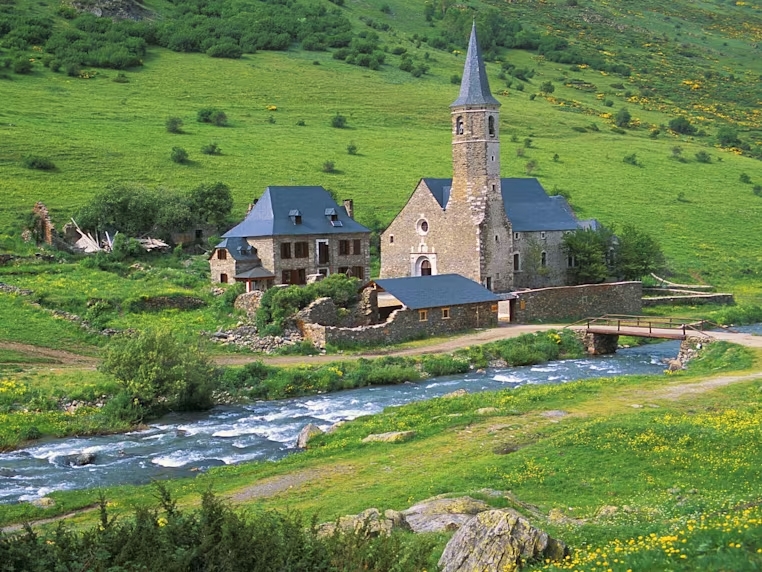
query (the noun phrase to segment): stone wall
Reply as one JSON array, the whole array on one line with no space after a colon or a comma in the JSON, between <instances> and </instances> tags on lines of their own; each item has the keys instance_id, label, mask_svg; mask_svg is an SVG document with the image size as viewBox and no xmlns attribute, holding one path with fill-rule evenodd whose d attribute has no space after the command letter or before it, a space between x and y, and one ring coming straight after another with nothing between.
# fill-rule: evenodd
<instances>
[{"instance_id":1,"label":"stone wall","mask_svg":"<svg viewBox=\"0 0 762 572\"><path fill-rule=\"evenodd\" d=\"M513 247L520 257L519 270L514 269L513 283L515 288L539 288L564 285L567 283L567 257L563 251L562 246L564 231L537 231L535 232L517 232L518 238L513 238ZM542 266L542 252L546 253L546 266Z\"/></svg>"},{"instance_id":2,"label":"stone wall","mask_svg":"<svg viewBox=\"0 0 762 572\"><path fill-rule=\"evenodd\" d=\"M661 305L701 305L706 304L729 305L735 304L734 295L729 293L716 293L714 294L700 294L667 296L659 296L643 298L642 303L643 307L651 307Z\"/></svg>"},{"instance_id":3,"label":"stone wall","mask_svg":"<svg viewBox=\"0 0 762 572\"><path fill-rule=\"evenodd\" d=\"M234 303L234 308L245 312L249 318L254 318L259 307L263 293L263 291L255 290L253 291L242 294L237 297Z\"/></svg>"},{"instance_id":4,"label":"stone wall","mask_svg":"<svg viewBox=\"0 0 762 572\"><path fill-rule=\"evenodd\" d=\"M449 307L449 318L444 317L443 308L426 309L425 321L418 310L402 309L395 310L384 323L373 325L350 328L346 327L328 326L302 321L299 326L303 336L321 348L327 344L340 345L371 345L394 344L425 336L444 335L471 329L493 327L497 326L497 305L490 303L481 303Z\"/></svg>"},{"instance_id":5,"label":"stone wall","mask_svg":"<svg viewBox=\"0 0 762 572\"><path fill-rule=\"evenodd\" d=\"M564 320L572 320L600 316L606 314L616 314L639 315L642 310L642 282L619 282L602 284L558 287L519 291L515 292L518 298L511 306L512 313L511 321L522 323L537 321L546 322Z\"/></svg>"}]
</instances>

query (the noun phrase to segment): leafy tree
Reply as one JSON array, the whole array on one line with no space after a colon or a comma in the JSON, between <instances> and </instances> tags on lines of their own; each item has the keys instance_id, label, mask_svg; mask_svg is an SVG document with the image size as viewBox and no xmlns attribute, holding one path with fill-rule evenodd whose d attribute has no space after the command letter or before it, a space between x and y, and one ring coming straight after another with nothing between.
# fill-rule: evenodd
<instances>
[{"instance_id":1,"label":"leafy tree","mask_svg":"<svg viewBox=\"0 0 762 572\"><path fill-rule=\"evenodd\" d=\"M568 270L573 282L577 284L603 282L609 275L609 267L610 249L614 248L614 237L612 232L604 226L597 230L589 229L578 229L566 234L563 239L562 247L564 252L572 263Z\"/></svg>"},{"instance_id":2,"label":"leafy tree","mask_svg":"<svg viewBox=\"0 0 762 572\"><path fill-rule=\"evenodd\" d=\"M201 185L192 190L189 195L189 199L190 209L195 215L198 220L219 226L223 225L229 216L233 206L233 198L229 187L223 183L217 181L217 183L206 185Z\"/></svg>"},{"instance_id":3,"label":"leafy tree","mask_svg":"<svg viewBox=\"0 0 762 572\"><path fill-rule=\"evenodd\" d=\"M629 126L631 119L631 115L627 108L623 108L619 109L615 115L614 118L615 125L620 128L624 128Z\"/></svg>"},{"instance_id":4,"label":"leafy tree","mask_svg":"<svg viewBox=\"0 0 762 572\"><path fill-rule=\"evenodd\" d=\"M153 413L158 413L164 410L202 410L212 407L211 391L216 372L208 357L196 346L179 341L169 330L146 330L134 335L118 336L107 346L101 370L114 376L131 398Z\"/></svg>"},{"instance_id":5,"label":"leafy tree","mask_svg":"<svg viewBox=\"0 0 762 572\"><path fill-rule=\"evenodd\" d=\"M165 120L165 125L167 132L172 133L179 134L183 133L182 127L183 123L182 119L178 117L170 117Z\"/></svg>"},{"instance_id":6,"label":"leafy tree","mask_svg":"<svg viewBox=\"0 0 762 572\"><path fill-rule=\"evenodd\" d=\"M718 144L724 147L733 147L741 145L741 140L739 139L737 130L729 126L723 126L718 129L718 131L716 136Z\"/></svg>"},{"instance_id":7,"label":"leafy tree","mask_svg":"<svg viewBox=\"0 0 762 572\"><path fill-rule=\"evenodd\" d=\"M346 117L338 113L331 119L331 126L335 128L345 128L347 123Z\"/></svg>"},{"instance_id":8,"label":"leafy tree","mask_svg":"<svg viewBox=\"0 0 762 572\"><path fill-rule=\"evenodd\" d=\"M637 280L650 273L659 271L663 268L665 261L664 256L658 243L653 237L631 224L625 224L617 235L616 246L613 263L615 274L619 277L626 280Z\"/></svg>"},{"instance_id":9,"label":"leafy tree","mask_svg":"<svg viewBox=\"0 0 762 572\"><path fill-rule=\"evenodd\" d=\"M550 81L546 81L541 84L540 88L540 92L544 94L550 94L554 92L555 88L552 82Z\"/></svg>"},{"instance_id":10,"label":"leafy tree","mask_svg":"<svg viewBox=\"0 0 762 572\"><path fill-rule=\"evenodd\" d=\"M173 147L171 152L170 157L172 161L179 164L183 164L188 162L188 155L187 151L183 148L179 147Z\"/></svg>"},{"instance_id":11,"label":"leafy tree","mask_svg":"<svg viewBox=\"0 0 762 572\"><path fill-rule=\"evenodd\" d=\"M157 206L163 202L164 198L160 193L142 187L123 185L111 185L94 196L89 203L78 212L77 217L78 222L84 229L117 230L130 236L138 236L151 230L156 224Z\"/></svg>"},{"instance_id":12,"label":"leafy tree","mask_svg":"<svg viewBox=\"0 0 762 572\"><path fill-rule=\"evenodd\" d=\"M692 125L688 119L682 116L673 119L669 121L669 129L678 134L691 135L696 133L697 129L694 125Z\"/></svg>"}]
</instances>

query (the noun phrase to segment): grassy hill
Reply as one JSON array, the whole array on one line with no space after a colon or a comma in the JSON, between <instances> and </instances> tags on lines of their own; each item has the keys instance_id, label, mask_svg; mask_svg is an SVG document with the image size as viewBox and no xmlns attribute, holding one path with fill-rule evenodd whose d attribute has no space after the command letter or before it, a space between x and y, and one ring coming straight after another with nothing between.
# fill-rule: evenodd
<instances>
[{"instance_id":1,"label":"grassy hill","mask_svg":"<svg viewBox=\"0 0 762 572\"><path fill-rule=\"evenodd\" d=\"M331 51L261 51L235 59L222 59L150 46L141 67L126 70L127 83L116 83L116 70L100 69L89 80L52 72L35 60L30 74L4 73L0 114L0 177L3 193L0 227L6 234L18 234L20 216L38 200L46 202L59 226L97 191L114 182L187 189L204 182L223 181L232 187L238 215L268 185L324 185L342 197L354 197L359 220L387 224L405 202L419 177L451 174L449 108L458 90L450 79L462 70L463 54L431 47L434 39L454 26L447 18L426 22L421 4L392 0L388 2L349 2L340 10L353 24L355 33L370 29L363 21L390 25L378 41L388 50L379 72L333 59ZM520 21L525 27L566 38L583 56L628 65L629 78L574 64L551 62L531 50L497 50L499 60L537 72L526 82L515 79L496 61L488 65L491 85L502 105L502 163L504 176L525 176L528 161L537 162L533 172L548 190L566 190L580 215L616 225L631 222L659 237L673 272L733 288L747 299L759 296L760 258L757 238L762 232L762 198L753 189L762 183L761 162L747 155L758 153L762 132L757 88L762 67L758 56L762 17L759 7L718 2L675 2L668 5L640 0L621 10L602 2L539 3L524 1L498 7L508 19ZM225 111L231 123L225 128L195 122L199 108L216 107ZM722 126L735 128L748 150L717 148L715 135ZM402 58L392 51L403 46L414 62L430 68L419 78L399 69ZM706 135L676 135L665 126L681 114ZM57 167L52 171L31 170L21 165L26 155L49 157ZM634 118L629 128L613 132L613 113L626 106ZM54 14L54 4L18 2L12 10ZM174 146L186 148L192 161L186 165L172 163L169 153ZM169 115L183 119L185 134L167 133L164 124ZM214 141L222 148L221 156L202 155L200 148ZM348 118L346 129L332 128L329 121L337 112ZM171 10L171 4L152 4L158 21ZM549 80L556 89L551 95L539 94L540 85ZM325 161L334 161L336 173L323 172ZM709 153L710 163L698 162L696 152ZM357 144L358 155L346 153L350 142ZM484 13L488 4L473 4L477 14ZM71 25L56 15L56 27ZM0 57L18 55L7 47ZM622 161L634 153L635 165Z\"/></svg>"}]
</instances>

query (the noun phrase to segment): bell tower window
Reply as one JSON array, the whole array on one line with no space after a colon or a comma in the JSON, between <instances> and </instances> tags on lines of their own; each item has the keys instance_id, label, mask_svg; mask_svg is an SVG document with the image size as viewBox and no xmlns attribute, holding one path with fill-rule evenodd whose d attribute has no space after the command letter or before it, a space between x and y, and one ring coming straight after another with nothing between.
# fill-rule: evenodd
<instances>
[{"instance_id":1,"label":"bell tower window","mask_svg":"<svg viewBox=\"0 0 762 572\"><path fill-rule=\"evenodd\" d=\"M464 123L463 118L464 117L460 116L456 118L456 135L463 135L464 131Z\"/></svg>"},{"instance_id":2,"label":"bell tower window","mask_svg":"<svg viewBox=\"0 0 762 572\"><path fill-rule=\"evenodd\" d=\"M490 115L488 118L488 132L490 137L496 137L495 122L494 116Z\"/></svg>"}]
</instances>

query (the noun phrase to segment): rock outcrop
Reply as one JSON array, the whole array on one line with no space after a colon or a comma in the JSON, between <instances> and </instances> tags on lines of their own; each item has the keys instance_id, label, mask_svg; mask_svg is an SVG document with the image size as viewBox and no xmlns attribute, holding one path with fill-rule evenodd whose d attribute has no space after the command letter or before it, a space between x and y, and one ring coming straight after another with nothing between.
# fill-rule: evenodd
<instances>
[{"instance_id":1,"label":"rock outcrop","mask_svg":"<svg viewBox=\"0 0 762 572\"><path fill-rule=\"evenodd\" d=\"M339 518L337 522L323 523L318 528L318 536L329 536L334 534L338 528L341 532L359 534L366 537L375 537L383 534L387 535L391 533L392 529L410 530L402 516L398 511L388 510L382 515L377 508L369 508L357 515L348 515Z\"/></svg>"},{"instance_id":2,"label":"rock outcrop","mask_svg":"<svg viewBox=\"0 0 762 572\"><path fill-rule=\"evenodd\" d=\"M439 562L442 572L509 572L518 570L522 562L547 558L553 560L563 559L567 551L563 542L552 538L546 533L534 527L517 512L511 509L485 511L478 514L461 527L448 543Z\"/></svg>"},{"instance_id":3,"label":"rock outcrop","mask_svg":"<svg viewBox=\"0 0 762 572\"><path fill-rule=\"evenodd\" d=\"M406 510L401 513L409 527L416 533L451 531L457 530L477 514L491 509L490 505L482 501L466 496L457 498L434 498L423 501Z\"/></svg>"},{"instance_id":4,"label":"rock outcrop","mask_svg":"<svg viewBox=\"0 0 762 572\"><path fill-rule=\"evenodd\" d=\"M371 434L362 439L363 443L375 442L398 443L407 441L413 438L417 432L414 431L400 431L396 432L390 432L379 434Z\"/></svg>"}]
</instances>

